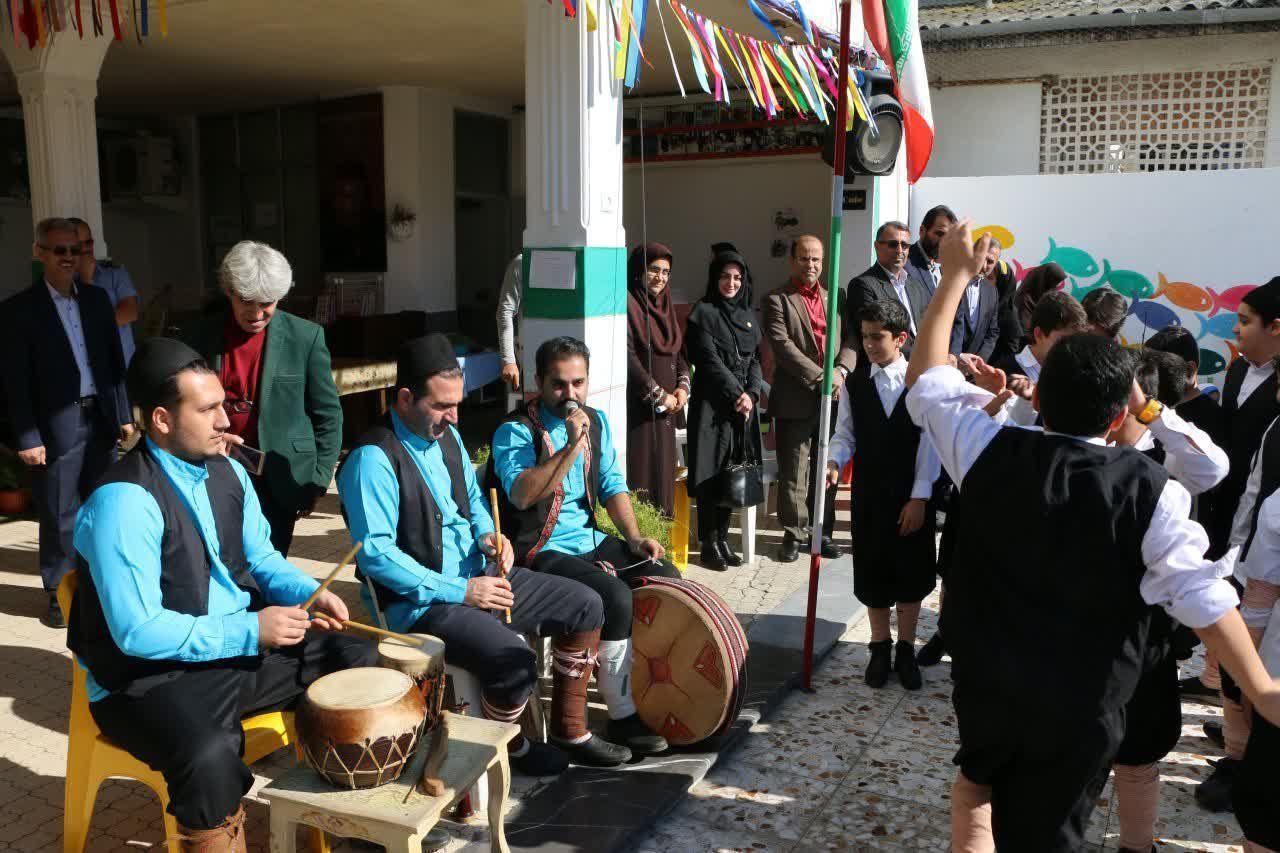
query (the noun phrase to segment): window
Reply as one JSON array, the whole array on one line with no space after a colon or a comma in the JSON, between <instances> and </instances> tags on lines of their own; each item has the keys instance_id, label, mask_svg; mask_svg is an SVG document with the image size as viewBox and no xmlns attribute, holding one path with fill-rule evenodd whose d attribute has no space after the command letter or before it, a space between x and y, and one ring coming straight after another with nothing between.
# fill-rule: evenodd
<instances>
[{"instance_id":1,"label":"window","mask_svg":"<svg viewBox=\"0 0 1280 853\"><path fill-rule=\"evenodd\" d=\"M1248 168L1264 166L1271 73L1268 65L1227 69L1071 77L1044 84L1042 97L1040 171L1051 174Z\"/></svg>"}]
</instances>

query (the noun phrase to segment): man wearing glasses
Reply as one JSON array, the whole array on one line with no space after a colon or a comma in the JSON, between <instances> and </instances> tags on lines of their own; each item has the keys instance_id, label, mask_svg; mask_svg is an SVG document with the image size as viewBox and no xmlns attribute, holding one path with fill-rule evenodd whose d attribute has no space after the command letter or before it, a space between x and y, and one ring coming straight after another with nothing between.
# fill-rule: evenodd
<instances>
[{"instance_id":1,"label":"man wearing glasses","mask_svg":"<svg viewBox=\"0 0 1280 853\"><path fill-rule=\"evenodd\" d=\"M52 628L66 627L55 595L59 580L72 568L74 519L79 506L113 459L115 443L130 438L134 427L124 387L124 362L111 304L104 290L75 284L80 242L75 225L66 219L48 218L37 225L33 256L44 266L41 280L0 304L0 370L3 374L4 393L20 459L31 468L39 518L39 564L44 588L49 594L47 621Z\"/></svg>"},{"instance_id":2,"label":"man wearing glasses","mask_svg":"<svg viewBox=\"0 0 1280 853\"><path fill-rule=\"evenodd\" d=\"M139 317L139 301L138 294L130 275L125 267L115 264L109 259L98 260L95 255L95 240L89 224L81 218L72 217L67 220L75 224L80 241L80 254L77 266L79 282L101 288L107 293L113 307L126 369L135 351L133 324Z\"/></svg>"}]
</instances>

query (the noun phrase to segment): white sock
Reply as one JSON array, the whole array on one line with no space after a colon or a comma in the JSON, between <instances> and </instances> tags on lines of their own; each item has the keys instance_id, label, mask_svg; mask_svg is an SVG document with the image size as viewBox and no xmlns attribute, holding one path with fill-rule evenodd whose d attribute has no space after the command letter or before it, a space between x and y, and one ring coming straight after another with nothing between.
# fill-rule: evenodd
<instances>
[{"instance_id":1,"label":"white sock","mask_svg":"<svg viewBox=\"0 0 1280 853\"><path fill-rule=\"evenodd\" d=\"M623 640L611 641L601 641L597 652L598 660L597 678L599 689L605 700L610 719L617 720L629 717L637 712L631 693L630 679L633 659L631 638Z\"/></svg>"}]
</instances>

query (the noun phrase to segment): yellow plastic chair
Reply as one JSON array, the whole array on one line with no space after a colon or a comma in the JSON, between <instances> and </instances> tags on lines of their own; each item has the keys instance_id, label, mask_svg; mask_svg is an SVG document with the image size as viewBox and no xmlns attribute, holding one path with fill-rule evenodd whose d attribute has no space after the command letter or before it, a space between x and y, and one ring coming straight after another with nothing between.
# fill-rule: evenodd
<instances>
[{"instance_id":1,"label":"yellow plastic chair","mask_svg":"<svg viewBox=\"0 0 1280 853\"><path fill-rule=\"evenodd\" d=\"M108 777L135 778L156 792L161 804L166 842L170 853L181 853L176 820L168 811L169 799L166 784L161 774L109 741L100 731L90 712L85 669L74 660L64 809L64 853L82 853L88 836L98 789ZM289 712L271 712L243 720L246 763L251 764L287 745L297 746L293 714ZM62 612L70 616L73 597L78 585L76 571L67 573L59 584L57 595ZM327 850L323 841L313 838L312 845L322 851Z\"/></svg>"},{"instance_id":2,"label":"yellow plastic chair","mask_svg":"<svg viewBox=\"0 0 1280 853\"><path fill-rule=\"evenodd\" d=\"M672 552L671 556L673 564L682 572L687 571L689 555L690 523L690 500L687 487L687 468L679 468L676 475L674 505L674 518L671 533Z\"/></svg>"}]
</instances>

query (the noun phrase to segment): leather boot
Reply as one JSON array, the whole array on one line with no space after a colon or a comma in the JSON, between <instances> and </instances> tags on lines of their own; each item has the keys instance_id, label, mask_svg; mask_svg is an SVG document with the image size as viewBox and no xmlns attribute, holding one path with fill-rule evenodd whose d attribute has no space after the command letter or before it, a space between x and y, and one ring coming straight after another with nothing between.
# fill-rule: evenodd
<instances>
[{"instance_id":1,"label":"leather boot","mask_svg":"<svg viewBox=\"0 0 1280 853\"><path fill-rule=\"evenodd\" d=\"M246 815L242 804L233 815L229 816L221 825L212 829L193 829L179 825L179 835L180 849L185 853L247 853L247 845L245 837L245 823Z\"/></svg>"},{"instance_id":2,"label":"leather boot","mask_svg":"<svg viewBox=\"0 0 1280 853\"><path fill-rule=\"evenodd\" d=\"M741 557L733 552L725 538L721 537L716 543L717 550L722 560L730 567L738 567L742 565L743 561Z\"/></svg>"},{"instance_id":3,"label":"leather boot","mask_svg":"<svg viewBox=\"0 0 1280 853\"><path fill-rule=\"evenodd\" d=\"M703 540L701 550L701 556L699 562L702 567L709 570L722 571L728 566L721 553L715 540Z\"/></svg>"}]
</instances>

